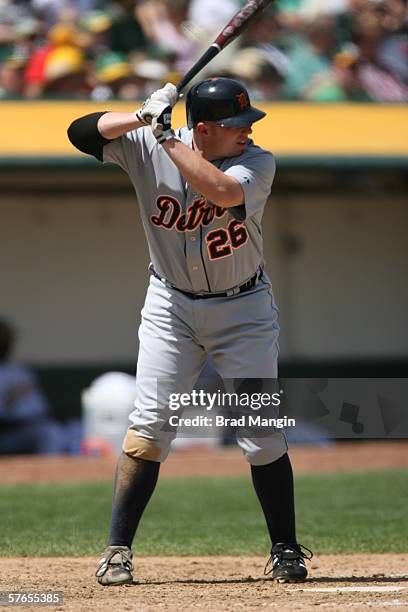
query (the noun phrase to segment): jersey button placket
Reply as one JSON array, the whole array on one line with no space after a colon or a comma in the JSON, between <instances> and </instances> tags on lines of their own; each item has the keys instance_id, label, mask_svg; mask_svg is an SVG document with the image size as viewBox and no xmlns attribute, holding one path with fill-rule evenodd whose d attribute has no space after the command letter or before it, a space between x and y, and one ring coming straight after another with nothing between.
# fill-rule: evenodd
<instances>
[{"instance_id":1,"label":"jersey button placket","mask_svg":"<svg viewBox=\"0 0 408 612\"><path fill-rule=\"evenodd\" d=\"M186 238L186 250L187 266L190 273L190 279L192 287L192 291L196 292L209 290L207 288L207 283L201 258L200 241L199 230L191 232L188 232Z\"/></svg>"}]
</instances>

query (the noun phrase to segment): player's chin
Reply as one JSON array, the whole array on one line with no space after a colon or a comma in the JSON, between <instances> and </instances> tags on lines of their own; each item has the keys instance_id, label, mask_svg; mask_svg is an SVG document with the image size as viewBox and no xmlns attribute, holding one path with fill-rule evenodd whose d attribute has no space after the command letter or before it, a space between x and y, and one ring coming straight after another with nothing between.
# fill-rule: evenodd
<instances>
[{"instance_id":1,"label":"player's chin","mask_svg":"<svg viewBox=\"0 0 408 612\"><path fill-rule=\"evenodd\" d=\"M245 149L247 145L247 143L243 144L239 143L237 143L234 145L229 147L227 151L221 156L226 157L233 157L242 154Z\"/></svg>"},{"instance_id":2,"label":"player's chin","mask_svg":"<svg viewBox=\"0 0 408 612\"><path fill-rule=\"evenodd\" d=\"M248 141L244 141L246 142L238 142L236 146L236 151L240 153L241 153L246 149Z\"/></svg>"}]
</instances>

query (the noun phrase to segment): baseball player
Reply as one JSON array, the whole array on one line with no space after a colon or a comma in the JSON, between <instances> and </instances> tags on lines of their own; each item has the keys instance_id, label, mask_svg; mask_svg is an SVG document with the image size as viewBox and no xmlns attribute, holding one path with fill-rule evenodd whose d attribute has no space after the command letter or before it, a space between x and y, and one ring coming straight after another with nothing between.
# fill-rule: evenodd
<instances>
[{"instance_id":1,"label":"baseball player","mask_svg":"<svg viewBox=\"0 0 408 612\"><path fill-rule=\"evenodd\" d=\"M140 520L157 482L161 462L166 459L175 431L163 426L169 419L168 393L160 393L162 383L170 393L190 393L210 353L216 370L223 379L277 378L278 340L278 311L274 301L270 280L264 270L261 225L263 209L270 193L275 171L275 162L271 153L256 146L250 138L252 124L266 115L252 106L247 91L239 82L225 78L213 78L197 83L190 90L186 98L187 126L176 130L171 128L171 114L178 97L176 86L169 84L155 92L137 112L97 112L75 120L68 129L69 139L78 149L102 161L117 164L128 174L136 193L150 254L150 282L141 316L135 407L118 462L108 545L101 557L96 574L100 585L118 585L132 582L132 543ZM264 513L272 545L271 556L264 571L280 582L302 581L308 576L304 559L308 557L296 540L292 469L283 432L272 427L266 436L237 435L237 441L250 465L254 487Z\"/></svg>"}]
</instances>

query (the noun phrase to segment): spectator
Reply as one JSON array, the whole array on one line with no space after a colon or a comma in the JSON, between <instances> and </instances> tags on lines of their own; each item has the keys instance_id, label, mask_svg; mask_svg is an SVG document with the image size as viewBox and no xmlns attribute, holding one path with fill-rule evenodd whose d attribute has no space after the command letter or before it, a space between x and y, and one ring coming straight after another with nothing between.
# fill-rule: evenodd
<instances>
[{"instance_id":1,"label":"spectator","mask_svg":"<svg viewBox=\"0 0 408 612\"><path fill-rule=\"evenodd\" d=\"M12 55L25 63L34 51L39 41L45 34L45 24L38 20L32 17L25 17L17 22L14 28L14 45Z\"/></svg>"},{"instance_id":2,"label":"spectator","mask_svg":"<svg viewBox=\"0 0 408 612\"><path fill-rule=\"evenodd\" d=\"M244 34L243 38L244 46L259 50L258 57L263 58L263 62L266 62L262 70L258 67L259 73L257 79L258 85L263 92L258 99L269 99L268 90L272 99L282 97L283 93L282 88L284 82L288 74L290 63L285 51L287 44L287 35L281 26L277 17L277 13L276 9L272 7L263 13L262 17L255 20ZM243 72L240 78L247 79ZM234 64L238 65L238 61L235 57Z\"/></svg>"},{"instance_id":3,"label":"spectator","mask_svg":"<svg viewBox=\"0 0 408 612\"><path fill-rule=\"evenodd\" d=\"M155 10L150 12L150 30L152 38L156 45L163 50L166 55L172 57L174 69L179 72L186 72L191 65L191 59L195 56L198 42L187 35L187 31L184 26L187 20L187 16L188 4L187 0L165 0L164 2L156 3Z\"/></svg>"},{"instance_id":4,"label":"spectator","mask_svg":"<svg viewBox=\"0 0 408 612\"><path fill-rule=\"evenodd\" d=\"M33 49L33 51L27 62L24 76L25 86L24 93L26 98L35 98L41 96L47 84L45 69L48 57L51 53L60 47L66 49L70 47L76 50L80 44L79 31L75 25L67 23L58 23L48 30L46 40ZM72 55L76 53L75 50Z\"/></svg>"},{"instance_id":5,"label":"spectator","mask_svg":"<svg viewBox=\"0 0 408 612\"><path fill-rule=\"evenodd\" d=\"M86 46L89 57L96 58L111 50L111 40L112 17L110 13L96 10L84 13L80 21L80 25L89 37Z\"/></svg>"},{"instance_id":6,"label":"spectator","mask_svg":"<svg viewBox=\"0 0 408 612\"><path fill-rule=\"evenodd\" d=\"M408 86L408 8L405 0L389 0L385 7L385 10L381 18L382 36L378 46L378 59L382 66L383 66L393 74L396 79Z\"/></svg>"},{"instance_id":7,"label":"spectator","mask_svg":"<svg viewBox=\"0 0 408 612\"><path fill-rule=\"evenodd\" d=\"M54 454L63 451L63 436L59 426L50 418L46 399L39 388L31 371L26 367L10 362L9 358L15 338L14 330L6 320L0 318L0 454L24 454L35 453Z\"/></svg>"},{"instance_id":8,"label":"spectator","mask_svg":"<svg viewBox=\"0 0 408 612\"><path fill-rule=\"evenodd\" d=\"M14 39L14 32L12 23L9 19L7 14L4 14L0 9L0 62L2 62L8 58L12 54Z\"/></svg>"},{"instance_id":9,"label":"spectator","mask_svg":"<svg viewBox=\"0 0 408 612\"><path fill-rule=\"evenodd\" d=\"M83 53L78 47L60 45L51 50L46 59L44 67L43 97L51 98L79 98L88 97L89 89L86 77L85 57Z\"/></svg>"},{"instance_id":10,"label":"spectator","mask_svg":"<svg viewBox=\"0 0 408 612\"><path fill-rule=\"evenodd\" d=\"M147 50L149 42L139 20L134 0L118 0L115 6L116 10L116 16L114 17L110 33L112 50L126 54L134 51Z\"/></svg>"},{"instance_id":11,"label":"spectator","mask_svg":"<svg viewBox=\"0 0 408 612\"><path fill-rule=\"evenodd\" d=\"M289 63L288 75L285 87L285 94L292 99L301 99L315 101L340 101L345 100L347 96L337 78L332 62L332 58L336 45L336 32L334 19L326 16L311 21L306 25L304 37L296 41L288 53Z\"/></svg>"},{"instance_id":12,"label":"spectator","mask_svg":"<svg viewBox=\"0 0 408 612\"><path fill-rule=\"evenodd\" d=\"M139 92L133 74L132 66L127 60L125 55L120 53L111 51L106 53L99 57L96 63L96 74L98 81L91 94L92 99L99 100L114 98L132 100L137 99Z\"/></svg>"},{"instance_id":13,"label":"spectator","mask_svg":"<svg viewBox=\"0 0 408 612\"><path fill-rule=\"evenodd\" d=\"M230 75L234 78L244 81L248 87L250 97L260 101L265 100L273 100L281 98L282 94L282 89L285 77L285 73L279 61L275 63L272 55L267 53L263 48L248 47L239 51L235 56L230 68Z\"/></svg>"},{"instance_id":14,"label":"spectator","mask_svg":"<svg viewBox=\"0 0 408 612\"><path fill-rule=\"evenodd\" d=\"M11 56L4 61L0 66L0 100L9 99L18 99L23 94L23 75L24 63L20 58Z\"/></svg>"},{"instance_id":15,"label":"spectator","mask_svg":"<svg viewBox=\"0 0 408 612\"><path fill-rule=\"evenodd\" d=\"M356 68L358 60L358 49L356 45L352 43L347 43L342 45L339 51L334 57L333 64L337 80L341 85L344 91L349 99L354 101L367 102L371 100L360 83L356 72Z\"/></svg>"},{"instance_id":16,"label":"spectator","mask_svg":"<svg viewBox=\"0 0 408 612\"><path fill-rule=\"evenodd\" d=\"M354 70L358 81L370 100L375 102L400 103L408 101L408 87L394 75L388 68L387 64L380 54L381 36L381 32L379 28L367 28L356 33L354 38L357 48L358 59Z\"/></svg>"},{"instance_id":17,"label":"spectator","mask_svg":"<svg viewBox=\"0 0 408 612\"><path fill-rule=\"evenodd\" d=\"M383 38L378 45L377 53L378 61L388 70L393 74L396 79L408 86L408 34L402 32L399 34L393 34Z\"/></svg>"},{"instance_id":18,"label":"spectator","mask_svg":"<svg viewBox=\"0 0 408 612\"><path fill-rule=\"evenodd\" d=\"M130 100L141 99L145 99L164 84L168 79L168 66L163 62L152 59L146 59L142 56L136 55L131 62L127 62L123 56L117 53L109 52L99 58L96 67L96 72L97 80L91 92L91 99L100 101L117 98Z\"/></svg>"}]
</instances>

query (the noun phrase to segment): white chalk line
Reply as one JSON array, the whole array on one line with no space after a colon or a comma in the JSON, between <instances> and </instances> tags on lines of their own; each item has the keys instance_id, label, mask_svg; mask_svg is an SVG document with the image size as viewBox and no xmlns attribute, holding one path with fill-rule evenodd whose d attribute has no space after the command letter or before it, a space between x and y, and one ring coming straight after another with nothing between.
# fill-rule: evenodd
<instances>
[{"instance_id":1,"label":"white chalk line","mask_svg":"<svg viewBox=\"0 0 408 612\"><path fill-rule=\"evenodd\" d=\"M351 586L344 587L328 587L322 588L310 587L291 589L287 592L297 592L301 591L305 592L322 593L350 592L357 592L364 593L369 592L373 593L392 592L397 592L406 590L408 587L402 586L369 586L365 587Z\"/></svg>"},{"instance_id":2,"label":"white chalk line","mask_svg":"<svg viewBox=\"0 0 408 612\"><path fill-rule=\"evenodd\" d=\"M403 606L406 611L407 607L407 603L396 599L388 601L380 600L382 601L368 601L367 599L364 601L355 601L347 602L347 608L360 608L364 607L364 609L370 608L381 607L381 609L388 607L394 607ZM338 609L339 603L327 603L319 603L319 606L323 608L333 608Z\"/></svg>"}]
</instances>

